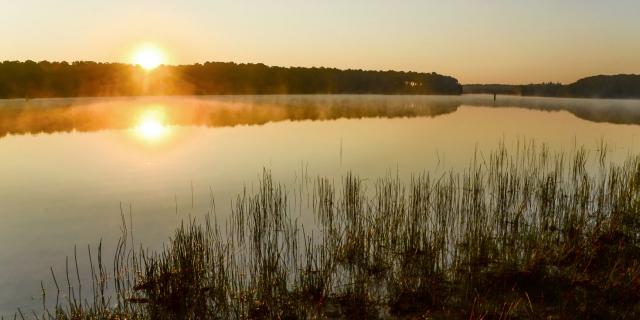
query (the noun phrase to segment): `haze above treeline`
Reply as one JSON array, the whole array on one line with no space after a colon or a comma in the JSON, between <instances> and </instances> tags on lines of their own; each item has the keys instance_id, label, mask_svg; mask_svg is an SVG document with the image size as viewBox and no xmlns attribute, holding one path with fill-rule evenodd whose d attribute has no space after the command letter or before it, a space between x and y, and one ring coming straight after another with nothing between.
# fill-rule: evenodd
<instances>
[{"instance_id":1,"label":"haze above treeline","mask_svg":"<svg viewBox=\"0 0 640 320\"><path fill-rule=\"evenodd\" d=\"M28 61L5 61L0 64L0 98L24 98L170 95L267 94L436 94L455 95L465 93L506 94L532 96L607 98L640 98L640 75L601 75L584 78L570 84L549 83L518 85L488 84L477 84L461 85L456 78L435 73L360 70L317 67L285 67L269 66L259 63L207 62L203 64L179 65L163 65L153 70L147 71L136 65L117 63L103 63L87 61L68 62Z\"/></svg>"}]
</instances>

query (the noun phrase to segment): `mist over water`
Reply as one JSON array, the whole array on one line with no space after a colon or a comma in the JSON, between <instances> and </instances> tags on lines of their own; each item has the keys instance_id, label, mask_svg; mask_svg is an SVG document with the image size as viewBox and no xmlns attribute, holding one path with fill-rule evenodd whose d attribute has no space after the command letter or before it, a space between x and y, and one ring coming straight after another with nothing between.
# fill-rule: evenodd
<instances>
[{"instance_id":1,"label":"mist over water","mask_svg":"<svg viewBox=\"0 0 640 320\"><path fill-rule=\"evenodd\" d=\"M619 124L640 124L640 100L579 99L503 96L495 100L489 95L435 96L335 95L276 95L254 96L165 97L119 98L90 98L18 99L0 100L0 137L11 134L48 133L77 131L86 132L110 129L125 129L136 125L140 115L148 110L158 110L165 114L165 125L221 127L241 125L259 125L277 121L326 120L364 118L433 117L455 112L460 106L481 107L511 107L547 111L566 111L579 118L595 122L603 122Z\"/></svg>"},{"instance_id":2,"label":"mist over water","mask_svg":"<svg viewBox=\"0 0 640 320\"><path fill-rule=\"evenodd\" d=\"M202 217L211 210L214 197L216 218L223 220L237 194L254 187L264 168L270 170L275 180L284 184L295 198L305 179L321 176L337 181L350 171L369 182L386 175L397 176L404 181L421 172L440 174L465 168L473 157L494 149L501 143L511 150L531 141L546 145L552 150L569 152L582 145L593 155L605 144L609 146L608 156L614 161L623 161L628 155L640 153L640 101L532 98L474 95L468 96L400 96L303 95L293 96L149 97L144 98L0 100L0 216L0 314L11 317L17 306L27 310L40 307L40 280L49 291L53 290L49 266L62 278L66 256L72 257L77 244L80 269L87 272L87 245L96 246L101 239L108 259L119 235L121 210L131 216L136 240L151 248L159 248L183 219Z\"/></svg>"}]
</instances>

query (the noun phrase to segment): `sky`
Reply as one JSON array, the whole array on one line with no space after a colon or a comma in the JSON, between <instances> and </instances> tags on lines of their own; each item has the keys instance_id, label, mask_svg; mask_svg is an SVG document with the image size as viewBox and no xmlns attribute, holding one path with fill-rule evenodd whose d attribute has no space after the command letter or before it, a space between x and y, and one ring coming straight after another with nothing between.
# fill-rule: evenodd
<instances>
[{"instance_id":1,"label":"sky","mask_svg":"<svg viewBox=\"0 0 640 320\"><path fill-rule=\"evenodd\" d=\"M591 0L530 0L438 1L324 0L287 1L193 0L172 1L150 0L136 1L128 0L2 0L0 15L0 60L22 60L132 62L134 50L144 44L150 43L163 50L168 64L185 64L209 61L251 62L282 66L321 66L342 68L434 72L454 76L462 83L521 83L554 82L569 83L586 76L598 74L640 73L640 0L595 1Z\"/></svg>"}]
</instances>

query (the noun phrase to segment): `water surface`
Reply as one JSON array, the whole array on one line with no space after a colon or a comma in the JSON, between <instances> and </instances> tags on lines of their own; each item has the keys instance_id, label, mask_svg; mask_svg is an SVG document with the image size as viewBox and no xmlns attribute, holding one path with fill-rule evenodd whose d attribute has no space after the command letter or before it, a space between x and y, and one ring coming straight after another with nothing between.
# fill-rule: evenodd
<instances>
[{"instance_id":1,"label":"water surface","mask_svg":"<svg viewBox=\"0 0 640 320\"><path fill-rule=\"evenodd\" d=\"M222 220L236 194L255 185L264 169L270 170L276 180L285 184L293 196L303 177L327 176L337 181L349 171L369 181L392 173L406 180L413 174L423 172L441 173L466 167L473 155L487 153L503 142L509 149L532 139L552 149L570 151L582 145L595 154L604 142L609 145L609 158L617 162L640 152L640 101L501 97L494 101L491 96L322 96L248 96L145 98L0 100L0 315L10 316L20 306L23 310L40 309L40 280L49 292L53 291L49 265L63 278L66 256L72 256L77 244L81 271L86 270L87 245L95 246L102 238L106 256L110 255L120 230L120 212L131 213L136 240L151 248L159 248L183 219L202 216L211 210L213 196L217 215Z\"/></svg>"}]
</instances>

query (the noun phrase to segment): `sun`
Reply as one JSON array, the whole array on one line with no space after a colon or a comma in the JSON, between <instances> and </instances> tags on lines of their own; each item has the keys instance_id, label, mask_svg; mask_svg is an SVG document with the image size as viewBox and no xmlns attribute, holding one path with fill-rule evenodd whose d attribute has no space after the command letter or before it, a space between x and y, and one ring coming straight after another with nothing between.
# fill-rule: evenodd
<instances>
[{"instance_id":1,"label":"sun","mask_svg":"<svg viewBox=\"0 0 640 320\"><path fill-rule=\"evenodd\" d=\"M164 124L164 114L157 110L150 110L141 114L139 118L137 126L135 127L135 131L138 136L147 141L156 141L160 140L165 136L166 136L169 130L168 126Z\"/></svg>"},{"instance_id":2,"label":"sun","mask_svg":"<svg viewBox=\"0 0 640 320\"><path fill-rule=\"evenodd\" d=\"M156 47L149 45L145 45L137 50L134 55L133 60L134 64L139 65L146 70L152 70L156 68L164 62L164 56L161 50Z\"/></svg>"}]
</instances>

